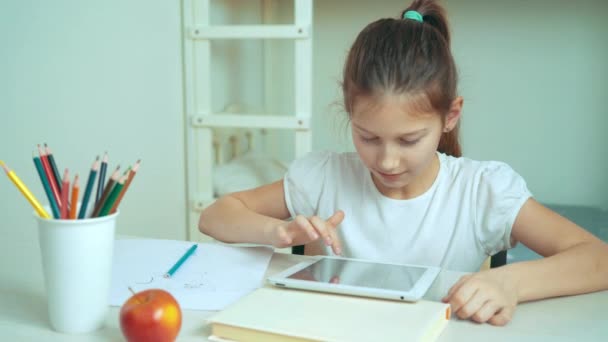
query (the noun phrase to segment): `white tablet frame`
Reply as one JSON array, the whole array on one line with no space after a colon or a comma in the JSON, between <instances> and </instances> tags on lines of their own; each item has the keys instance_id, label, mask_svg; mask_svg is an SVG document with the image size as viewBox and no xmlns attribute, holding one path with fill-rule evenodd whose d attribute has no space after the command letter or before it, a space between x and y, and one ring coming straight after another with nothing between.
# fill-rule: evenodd
<instances>
[{"instance_id":1,"label":"white tablet frame","mask_svg":"<svg viewBox=\"0 0 608 342\"><path fill-rule=\"evenodd\" d=\"M395 300L413 302L418 301L428 290L431 286L441 270L439 267L432 266L408 264L386 263L361 259L348 258L329 256L321 256L302 262L276 274L267 278L267 282L275 286L305 290L343 294L350 295ZM414 285L407 291L403 291L383 289L349 285L318 282L287 278L291 275L323 259L339 259L376 264L416 267L425 269L425 271Z\"/></svg>"}]
</instances>

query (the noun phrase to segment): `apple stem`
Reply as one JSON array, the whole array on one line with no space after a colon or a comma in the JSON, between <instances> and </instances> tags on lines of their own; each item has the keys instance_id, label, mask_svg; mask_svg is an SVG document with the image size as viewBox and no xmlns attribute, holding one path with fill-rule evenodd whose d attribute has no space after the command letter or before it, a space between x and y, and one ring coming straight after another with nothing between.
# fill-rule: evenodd
<instances>
[{"instance_id":1,"label":"apple stem","mask_svg":"<svg viewBox=\"0 0 608 342\"><path fill-rule=\"evenodd\" d=\"M129 290L133 295L136 300L137 300L138 304L142 304L142 303L139 299L137 295L133 289L129 286L128 288Z\"/></svg>"}]
</instances>

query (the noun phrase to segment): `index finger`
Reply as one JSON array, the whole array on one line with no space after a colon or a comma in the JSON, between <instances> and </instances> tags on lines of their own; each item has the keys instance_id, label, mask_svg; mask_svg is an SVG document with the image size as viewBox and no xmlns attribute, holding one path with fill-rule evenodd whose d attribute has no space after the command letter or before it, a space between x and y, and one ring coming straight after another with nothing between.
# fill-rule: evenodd
<instances>
[{"instance_id":1,"label":"index finger","mask_svg":"<svg viewBox=\"0 0 608 342\"><path fill-rule=\"evenodd\" d=\"M343 221L345 215L343 211L339 210L329 218L328 217L327 222L329 226L328 233L330 234L332 242L332 248L333 252L337 255L342 255L342 246L341 241L338 235L336 230L338 225Z\"/></svg>"},{"instance_id":2,"label":"index finger","mask_svg":"<svg viewBox=\"0 0 608 342\"><path fill-rule=\"evenodd\" d=\"M452 294L449 299L449 302L452 308L452 312L456 313L471 300L478 290L477 287L473 286L468 282L464 281Z\"/></svg>"},{"instance_id":3,"label":"index finger","mask_svg":"<svg viewBox=\"0 0 608 342\"><path fill-rule=\"evenodd\" d=\"M334 228L338 226L343 220L345 216L344 212L342 210L338 210L329 218L327 220L328 223L332 225Z\"/></svg>"},{"instance_id":4,"label":"index finger","mask_svg":"<svg viewBox=\"0 0 608 342\"><path fill-rule=\"evenodd\" d=\"M445 302L451 301L450 300L452 296L465 282L468 278L468 276L462 276L456 283L452 285L448 292L443 298L442 300Z\"/></svg>"}]
</instances>

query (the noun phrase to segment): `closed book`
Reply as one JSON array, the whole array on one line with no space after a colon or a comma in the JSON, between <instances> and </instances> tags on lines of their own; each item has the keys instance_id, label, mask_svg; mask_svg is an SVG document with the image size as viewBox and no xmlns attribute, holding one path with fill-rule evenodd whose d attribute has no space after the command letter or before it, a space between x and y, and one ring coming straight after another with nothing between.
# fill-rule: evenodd
<instances>
[{"instance_id":1,"label":"closed book","mask_svg":"<svg viewBox=\"0 0 608 342\"><path fill-rule=\"evenodd\" d=\"M451 314L449 304L422 300L414 303L295 290L268 288L264 287L256 290L225 309L208 318L211 328L211 340L280 342L303 341L435 341L448 323Z\"/></svg>"}]
</instances>

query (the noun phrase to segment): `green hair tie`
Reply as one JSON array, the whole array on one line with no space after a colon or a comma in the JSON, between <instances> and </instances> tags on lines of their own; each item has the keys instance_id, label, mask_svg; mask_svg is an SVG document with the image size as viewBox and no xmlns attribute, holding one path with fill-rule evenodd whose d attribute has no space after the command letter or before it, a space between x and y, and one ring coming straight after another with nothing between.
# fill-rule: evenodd
<instances>
[{"instance_id":1,"label":"green hair tie","mask_svg":"<svg viewBox=\"0 0 608 342\"><path fill-rule=\"evenodd\" d=\"M423 21L423 16L418 12L414 10L408 10L410 11L406 11L403 15L403 19L409 19L417 21L422 23Z\"/></svg>"}]
</instances>

